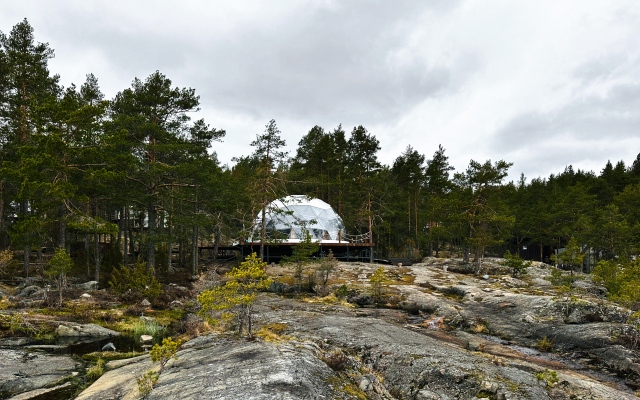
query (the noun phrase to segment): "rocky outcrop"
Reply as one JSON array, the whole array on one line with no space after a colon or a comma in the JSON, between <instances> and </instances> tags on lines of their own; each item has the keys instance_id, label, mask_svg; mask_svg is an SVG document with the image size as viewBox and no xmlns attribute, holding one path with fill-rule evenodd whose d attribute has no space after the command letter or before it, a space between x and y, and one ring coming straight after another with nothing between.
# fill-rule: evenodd
<instances>
[{"instance_id":1,"label":"rocky outcrop","mask_svg":"<svg viewBox=\"0 0 640 400\"><path fill-rule=\"evenodd\" d=\"M636 364L635 357L626 357L622 361L605 357L613 353L603 351L615 345L616 332L622 328L629 314L627 310L589 295L589 291L598 290L589 281L577 281L581 296L559 296L549 285L550 270L539 266L532 268L532 275L522 279L516 279L505 275L492 277L487 280L471 275L453 274L447 270L418 264L411 267L416 277L415 282L418 286L396 286L405 300L400 303L400 308L443 317L448 326L475 332L485 332L519 346L538 347L542 341L552 350L569 354L588 363L582 367L587 368L594 364L603 366L613 373L622 373L629 379L631 387L636 387L636 382L640 382L640 364Z\"/></svg>"},{"instance_id":2,"label":"rocky outcrop","mask_svg":"<svg viewBox=\"0 0 640 400\"><path fill-rule=\"evenodd\" d=\"M88 290L97 290L98 288L98 282L96 281L89 281L84 283L76 284L74 286L75 288L87 291Z\"/></svg>"},{"instance_id":3,"label":"rocky outcrop","mask_svg":"<svg viewBox=\"0 0 640 400\"><path fill-rule=\"evenodd\" d=\"M256 399L341 399L351 398L337 389L341 380L318 356L320 349L311 343L286 343L276 344L258 341L223 339L213 336L206 336L187 343L174 360L168 363L147 399L199 399L203 398ZM152 367L147 356L129 360L125 365L106 373L89 388L79 395L78 400L113 398L134 399L139 394L136 379ZM119 366L111 362L106 367L113 368Z\"/></svg>"},{"instance_id":4,"label":"rocky outcrop","mask_svg":"<svg viewBox=\"0 0 640 400\"><path fill-rule=\"evenodd\" d=\"M493 273L487 276L463 275L452 272L459 263L449 262L438 265L431 259L428 263L404 267L386 266L388 277L394 281L386 290L385 308L377 308L370 295L368 279L379 265L357 263L339 266L340 281L353 282L341 294L353 304L349 305L334 297L301 301L268 293L261 294L256 305L255 328L277 326L271 333L250 341L229 335L205 335L187 342L163 370L146 356L107 363L107 372L80 395L79 399L132 399L140 397L137 379L150 370L161 372L147 399L241 398L245 400L258 399L452 399L456 398L529 399L633 399L640 383L640 357L633 349L636 331L624 324L630 313L589 292L593 286L585 277L576 296L559 295L557 289L550 285L550 270L540 265L532 267L531 275L512 278L499 264L483 271ZM58 333L76 336L87 334L106 336L116 333L97 327L97 332L86 325L63 323ZM182 321L182 327L193 334L204 327L203 321L191 314ZM616 332L625 334L626 343Z\"/></svg>"},{"instance_id":5,"label":"rocky outcrop","mask_svg":"<svg viewBox=\"0 0 640 400\"><path fill-rule=\"evenodd\" d=\"M71 357L58 355L54 355L22 349L0 349L0 397L4 398L44 388L50 386L54 386L56 383L73 376L76 372L78 365Z\"/></svg>"},{"instance_id":6,"label":"rocky outcrop","mask_svg":"<svg viewBox=\"0 0 640 400\"><path fill-rule=\"evenodd\" d=\"M43 289L38 286L32 285L23 288L18 295L15 296L18 298L24 298L29 297Z\"/></svg>"},{"instance_id":7,"label":"rocky outcrop","mask_svg":"<svg viewBox=\"0 0 640 400\"><path fill-rule=\"evenodd\" d=\"M479 336L461 332L459 336L413 324L406 324L407 315L395 310L366 308L354 310L340 305L310 304L263 294L258 310L261 323L276 322L286 327L286 335L278 344L260 340L248 341L213 335L199 337L185 344L175 360L168 361L148 399L242 398L246 400L257 399L343 399L364 398L381 400L394 398L415 399L492 398L497 399L632 399L636 397L630 389L615 381L601 381L588 372L575 371L574 366L493 343ZM152 367L147 357L141 357L107 373L80 395L79 399L134 398L137 392L136 378ZM623 352L609 355L613 359L630 356ZM116 368L116 364L108 363L108 368Z\"/></svg>"},{"instance_id":8,"label":"rocky outcrop","mask_svg":"<svg viewBox=\"0 0 640 400\"><path fill-rule=\"evenodd\" d=\"M104 337L119 336L121 333L100 326L95 324L76 324L68 323L68 324L60 324L56 330L56 335L60 337Z\"/></svg>"},{"instance_id":9,"label":"rocky outcrop","mask_svg":"<svg viewBox=\"0 0 640 400\"><path fill-rule=\"evenodd\" d=\"M302 336L314 341L346 349L345 351L357 354L366 369L372 370L383 376L386 389L397 398L472 398L476 397L541 399L562 398L552 394L551 389L544 381L537 380L536 374L550 366L528 361L526 357L497 357L481 351L468 351L463 341L458 341L446 334L436 337L429 336L426 331L415 327L400 327L372 317L363 318L329 315L301 315L293 310L279 315L279 321L289 324L298 337ZM595 380L588 376L557 369L563 393L567 397L575 395L584 399L634 398L633 394L623 387L614 389Z\"/></svg>"},{"instance_id":10,"label":"rocky outcrop","mask_svg":"<svg viewBox=\"0 0 640 400\"><path fill-rule=\"evenodd\" d=\"M93 399L97 400L112 399L131 400L139 398L137 382L136 378L140 377L148 370L152 369L152 364L149 356L141 356L125 360L110 361L105 366L109 370L88 388L81 393L76 399Z\"/></svg>"}]
</instances>

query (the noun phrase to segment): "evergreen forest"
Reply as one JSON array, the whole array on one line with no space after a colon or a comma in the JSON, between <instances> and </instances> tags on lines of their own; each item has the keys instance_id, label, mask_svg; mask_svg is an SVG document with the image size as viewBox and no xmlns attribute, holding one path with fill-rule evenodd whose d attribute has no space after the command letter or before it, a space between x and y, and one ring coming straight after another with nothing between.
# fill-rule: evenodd
<instances>
[{"instance_id":1,"label":"evergreen forest","mask_svg":"<svg viewBox=\"0 0 640 400\"><path fill-rule=\"evenodd\" d=\"M512 164L506 160L470 160L466 170L455 172L443 147L434 144L433 154L422 154L409 145L390 166L379 162L380 141L363 126L326 128L315 126L302 133L295 154L287 153L276 120L266 121L264 132L257 132L252 154L236 156L234 166L221 165L216 156L216 143L224 139L226 131L198 118L199 98L195 89L174 87L170 78L158 70L143 78L136 78L111 99L104 98L96 76L88 74L85 82L65 88L47 63L55 54L49 44L38 42L26 18L0 37L0 249L25 276L44 266L43 258L62 248L72 257L74 274L106 283L112 270L121 265L135 265L138 259L162 275L177 266L196 273L198 244L228 245L245 239L257 214L271 201L292 194L305 194L328 202L343 219L349 234L371 234L377 255L419 260L426 256L458 256L472 261L509 252L531 260L560 263L589 272L602 260L633 260L640 250L640 155L628 164L621 160L608 163L598 172L575 170L571 165L551 176L506 182ZM570 259L556 254L557 250L575 248L578 254ZM6 273L8 262L0 262L0 273Z\"/></svg>"}]
</instances>

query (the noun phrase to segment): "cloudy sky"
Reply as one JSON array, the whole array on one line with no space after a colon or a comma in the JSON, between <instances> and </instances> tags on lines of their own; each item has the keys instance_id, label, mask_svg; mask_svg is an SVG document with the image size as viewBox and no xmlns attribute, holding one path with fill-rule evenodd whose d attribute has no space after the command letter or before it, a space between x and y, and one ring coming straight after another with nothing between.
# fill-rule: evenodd
<instances>
[{"instance_id":1,"label":"cloudy sky","mask_svg":"<svg viewBox=\"0 0 640 400\"><path fill-rule=\"evenodd\" d=\"M515 181L522 172L529 179L563 171L566 165L599 173L608 160L632 163L640 151L640 0L553 0L523 1L503 0L355 1L321 0L217 1L23 0L1 2L0 30L6 33L25 17L35 29L36 41L48 42L57 55L50 63L51 71L60 75L63 85L83 83L87 73L94 73L108 99L129 86L135 77L143 79L158 69L178 86L195 88L201 99L201 116L213 127L227 130L227 137L213 147L222 162L231 164L231 157L251 154L250 143L270 119L275 119L292 155L300 139L316 124L330 131L341 123L348 133L357 125L364 125L381 143L380 161L388 165L410 145L430 158L441 143L456 170L464 170L470 161L505 160L514 163L509 178Z\"/></svg>"}]
</instances>

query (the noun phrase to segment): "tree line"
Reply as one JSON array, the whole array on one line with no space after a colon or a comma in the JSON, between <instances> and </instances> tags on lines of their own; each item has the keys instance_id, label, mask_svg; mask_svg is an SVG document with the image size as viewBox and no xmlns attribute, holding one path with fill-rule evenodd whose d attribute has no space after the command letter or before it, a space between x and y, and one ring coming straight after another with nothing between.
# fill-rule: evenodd
<instances>
[{"instance_id":1,"label":"tree line","mask_svg":"<svg viewBox=\"0 0 640 400\"><path fill-rule=\"evenodd\" d=\"M253 153L236 157L234 166L221 165L215 155L215 142L222 140L227 132L196 118L200 101L194 89L174 87L170 79L158 70L143 80L138 78L111 99L105 99L96 77L89 73L83 85L63 88L58 75L50 73L47 63L55 54L48 44L36 42L33 29L26 19L0 37L0 249L10 249L21 258L25 274L35 259L48 248L64 248L73 258L75 267L100 281L115 265L134 265L139 257L158 272L168 272L175 263L197 272L198 243L229 244L246 238L256 216L272 201L288 194L304 194L326 201L341 215L350 234L369 233L378 255L416 258L448 252L479 261L486 255L502 255L508 250L527 258L546 261L552 253L574 239L590 260L629 258L638 253L640 223L640 155L629 167L622 161L606 164L598 174L566 167L562 173L527 181L523 175L517 182L504 182L512 163L502 160L470 161L465 171L455 173L441 145L430 158L409 146L388 166L379 161L380 142L363 126L354 127L348 134L341 125L330 131L316 125L300 139L295 154L287 154L275 120L270 120L252 144ZM177 248L177 261L171 258Z\"/></svg>"}]
</instances>

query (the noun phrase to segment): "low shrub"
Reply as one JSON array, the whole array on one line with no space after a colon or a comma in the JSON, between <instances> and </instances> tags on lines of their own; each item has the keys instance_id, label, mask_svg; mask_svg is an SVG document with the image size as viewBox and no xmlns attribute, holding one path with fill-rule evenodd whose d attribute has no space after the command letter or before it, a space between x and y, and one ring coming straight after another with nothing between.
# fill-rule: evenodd
<instances>
[{"instance_id":1,"label":"low shrub","mask_svg":"<svg viewBox=\"0 0 640 400\"><path fill-rule=\"evenodd\" d=\"M554 341L546 336L542 338L537 340L535 347L539 350L541 351L548 352L552 351L554 348Z\"/></svg>"},{"instance_id":2,"label":"low shrub","mask_svg":"<svg viewBox=\"0 0 640 400\"><path fill-rule=\"evenodd\" d=\"M152 362L156 363L160 363L160 370L162 371L167 362L172 358L176 358L176 354L181 344L180 340L174 340L171 338L166 338L162 340L162 345L156 344L151 348L150 354Z\"/></svg>"},{"instance_id":3,"label":"low shrub","mask_svg":"<svg viewBox=\"0 0 640 400\"><path fill-rule=\"evenodd\" d=\"M547 386L550 387L554 387L559 380L559 379L558 375L556 371L552 370L545 369L545 370L539 372L535 374L536 377L538 381L544 381Z\"/></svg>"},{"instance_id":4,"label":"low shrub","mask_svg":"<svg viewBox=\"0 0 640 400\"><path fill-rule=\"evenodd\" d=\"M151 392L153 388L157 382L159 378L159 373L155 371L148 371L143 375L136 378L139 393L142 398L146 398Z\"/></svg>"},{"instance_id":5,"label":"low shrub","mask_svg":"<svg viewBox=\"0 0 640 400\"><path fill-rule=\"evenodd\" d=\"M117 293L122 295L131 294L136 298L147 298L151 300L155 299L162 293L161 285L155 277L153 269L147 268L146 263L138 259L137 263L132 267L128 267L123 265L114 269L109 282L109 286Z\"/></svg>"},{"instance_id":6,"label":"low shrub","mask_svg":"<svg viewBox=\"0 0 640 400\"><path fill-rule=\"evenodd\" d=\"M349 357L345 355L342 351L338 349L339 350L333 350L326 353L322 358L322 359L329 367L335 371L344 371L349 367L350 363Z\"/></svg>"}]
</instances>

